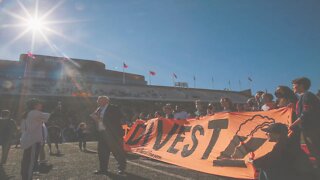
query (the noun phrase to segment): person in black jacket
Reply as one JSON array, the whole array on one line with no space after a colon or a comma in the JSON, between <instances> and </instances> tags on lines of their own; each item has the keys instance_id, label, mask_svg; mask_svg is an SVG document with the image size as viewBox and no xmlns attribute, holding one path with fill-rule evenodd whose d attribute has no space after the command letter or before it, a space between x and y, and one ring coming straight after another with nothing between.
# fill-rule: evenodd
<instances>
[{"instance_id":1,"label":"person in black jacket","mask_svg":"<svg viewBox=\"0 0 320 180\"><path fill-rule=\"evenodd\" d=\"M309 180L314 180L314 176L312 173L312 167L306 154L299 148L297 149L290 141L288 137L288 129L286 125L281 123L275 123L261 130L267 133L270 142L276 142L275 146L273 147L272 151L261 157L253 161L253 165L260 170L260 175L259 180L283 180L287 179L294 180L298 180L302 179Z\"/></svg>"},{"instance_id":2,"label":"person in black jacket","mask_svg":"<svg viewBox=\"0 0 320 180\"><path fill-rule=\"evenodd\" d=\"M294 92L299 95L299 99L296 105L296 110L297 120L289 128L294 132L296 128L300 129L304 137L307 146L310 151L311 155L315 157L317 166L320 167L320 130L319 132L320 124L320 100L312 93L308 91L311 85L311 81L307 78L303 77L292 81L293 87Z\"/></svg>"},{"instance_id":3,"label":"person in black jacket","mask_svg":"<svg viewBox=\"0 0 320 180\"><path fill-rule=\"evenodd\" d=\"M124 132L121 125L122 114L120 110L117 106L109 104L110 99L106 96L99 96L97 101L98 107L95 112L90 115L96 123L98 131L98 151L99 165L100 169L94 172L97 174L107 174L108 165L110 153L111 151L118 163L118 174L123 176L126 165L126 156L125 152L123 148L123 140Z\"/></svg>"},{"instance_id":4,"label":"person in black jacket","mask_svg":"<svg viewBox=\"0 0 320 180\"><path fill-rule=\"evenodd\" d=\"M2 153L1 162L0 164L4 164L6 163L12 140L16 132L17 128L16 127L16 122L15 124L14 120L10 119L10 111L8 110L3 110L1 111L0 124L0 145L2 145Z\"/></svg>"}]
</instances>

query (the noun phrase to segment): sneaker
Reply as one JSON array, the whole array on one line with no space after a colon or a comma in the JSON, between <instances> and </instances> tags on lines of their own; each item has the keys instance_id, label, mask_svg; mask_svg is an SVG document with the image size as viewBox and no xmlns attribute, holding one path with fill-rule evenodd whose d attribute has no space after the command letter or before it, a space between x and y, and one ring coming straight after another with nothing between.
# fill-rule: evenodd
<instances>
[{"instance_id":1,"label":"sneaker","mask_svg":"<svg viewBox=\"0 0 320 180\"><path fill-rule=\"evenodd\" d=\"M109 173L107 171L97 170L96 171L95 169L94 174L99 175L103 175L101 174L107 175Z\"/></svg>"},{"instance_id":2,"label":"sneaker","mask_svg":"<svg viewBox=\"0 0 320 180\"><path fill-rule=\"evenodd\" d=\"M118 170L117 173L118 175L123 176L125 175L125 171L123 170Z\"/></svg>"}]
</instances>

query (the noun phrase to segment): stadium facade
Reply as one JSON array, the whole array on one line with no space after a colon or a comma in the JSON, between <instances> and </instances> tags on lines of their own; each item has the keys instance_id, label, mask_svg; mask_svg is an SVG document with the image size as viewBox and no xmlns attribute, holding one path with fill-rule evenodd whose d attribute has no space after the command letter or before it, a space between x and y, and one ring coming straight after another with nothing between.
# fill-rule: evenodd
<instances>
[{"instance_id":1,"label":"stadium facade","mask_svg":"<svg viewBox=\"0 0 320 180\"><path fill-rule=\"evenodd\" d=\"M110 70L106 69L106 65L98 61L39 55L21 54L19 61L0 60L0 82L1 86L0 91L1 100L0 109L21 109L22 103L26 98L39 97L50 103L46 106L49 109L53 108L58 101L62 101L66 106L77 107L72 111L79 111L88 113L94 108L96 97L100 95L107 95L115 102L123 105L128 108L133 107L138 111L152 111L159 108L166 103L178 103L182 105L192 107L195 100L200 100L204 102L212 102L219 103L220 97L228 97L235 103L245 103L251 95L251 91L247 90L242 92L202 89L160 86L148 86L144 76L136 74L125 73L125 85L123 81L123 72ZM92 107L88 109L88 101Z\"/></svg>"}]
</instances>

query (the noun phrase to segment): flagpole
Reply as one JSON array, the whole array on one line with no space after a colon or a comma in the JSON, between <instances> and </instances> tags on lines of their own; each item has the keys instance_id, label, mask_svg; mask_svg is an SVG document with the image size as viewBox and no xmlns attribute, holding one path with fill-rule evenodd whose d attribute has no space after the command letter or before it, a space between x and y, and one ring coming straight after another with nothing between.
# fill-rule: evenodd
<instances>
[{"instance_id":1,"label":"flagpole","mask_svg":"<svg viewBox=\"0 0 320 180\"><path fill-rule=\"evenodd\" d=\"M240 92L242 89L241 84L241 80L239 80L239 88Z\"/></svg>"},{"instance_id":2,"label":"flagpole","mask_svg":"<svg viewBox=\"0 0 320 180\"><path fill-rule=\"evenodd\" d=\"M149 85L151 85L151 76L149 72Z\"/></svg>"},{"instance_id":3,"label":"flagpole","mask_svg":"<svg viewBox=\"0 0 320 180\"><path fill-rule=\"evenodd\" d=\"M194 78L194 88L196 88L196 77L194 76L193 80Z\"/></svg>"},{"instance_id":4,"label":"flagpole","mask_svg":"<svg viewBox=\"0 0 320 180\"><path fill-rule=\"evenodd\" d=\"M125 84L125 74L124 69L125 69L123 65L123 84Z\"/></svg>"},{"instance_id":5,"label":"flagpole","mask_svg":"<svg viewBox=\"0 0 320 180\"><path fill-rule=\"evenodd\" d=\"M175 88L175 78L172 74L173 85Z\"/></svg>"},{"instance_id":6,"label":"flagpole","mask_svg":"<svg viewBox=\"0 0 320 180\"><path fill-rule=\"evenodd\" d=\"M211 80L212 85L212 89L214 89L214 78L212 76L212 82Z\"/></svg>"}]
</instances>

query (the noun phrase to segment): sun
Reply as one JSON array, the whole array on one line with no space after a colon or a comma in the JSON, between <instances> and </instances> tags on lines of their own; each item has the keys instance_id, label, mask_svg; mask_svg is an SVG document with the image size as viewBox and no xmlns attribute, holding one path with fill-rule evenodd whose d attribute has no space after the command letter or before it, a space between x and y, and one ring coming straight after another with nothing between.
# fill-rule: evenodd
<instances>
[{"instance_id":1,"label":"sun","mask_svg":"<svg viewBox=\"0 0 320 180\"><path fill-rule=\"evenodd\" d=\"M71 23L74 21L56 20L47 20L47 17L51 15L56 9L64 3L64 0L59 0L57 3L46 10L43 10L43 7L39 6L39 0L35 0L35 4L34 13L27 9L24 4L18 0L17 1L17 5L20 6L22 12L24 12L24 15L20 15L14 12L4 9L3 8L3 12L12 17L18 20L17 23L11 24L6 24L0 25L0 27L12 27L16 28L18 27L22 29L20 33L16 37L6 44L7 47L11 45L23 37L27 36L31 37L31 44L30 51L33 52L35 45L36 39L41 38L48 44L51 49L55 47L48 37L49 34L54 34L59 36L63 36L50 27L50 25L67 23ZM46 13L43 14L39 13L39 9ZM29 35L31 31L31 36Z\"/></svg>"},{"instance_id":2,"label":"sun","mask_svg":"<svg viewBox=\"0 0 320 180\"><path fill-rule=\"evenodd\" d=\"M83 43L64 34L59 31L52 28L58 25L64 25L59 28L74 23L86 22L86 19L58 19L50 18L50 15L54 13L66 0L59 0L55 1L52 5L47 7L39 5L40 0L30 0L35 2L35 8L28 8L20 0L16 0L16 5L20 7L22 14L17 13L4 8L0 10L9 16L7 17L13 18L17 20L14 24L0 24L0 31L3 28L20 28L21 32L15 36L12 40L5 44L3 48L8 47L12 45L19 40L24 37L30 38L31 45L29 49L30 52L33 52L39 39L45 42L54 53L65 55L54 43L54 42L50 40L50 36L58 37L73 43L76 43L83 46L88 47L86 43ZM35 11L30 11L32 9Z\"/></svg>"},{"instance_id":3,"label":"sun","mask_svg":"<svg viewBox=\"0 0 320 180\"><path fill-rule=\"evenodd\" d=\"M43 31L45 28L45 21L42 20L36 17L30 17L27 22L27 26L30 30L35 31Z\"/></svg>"}]
</instances>

